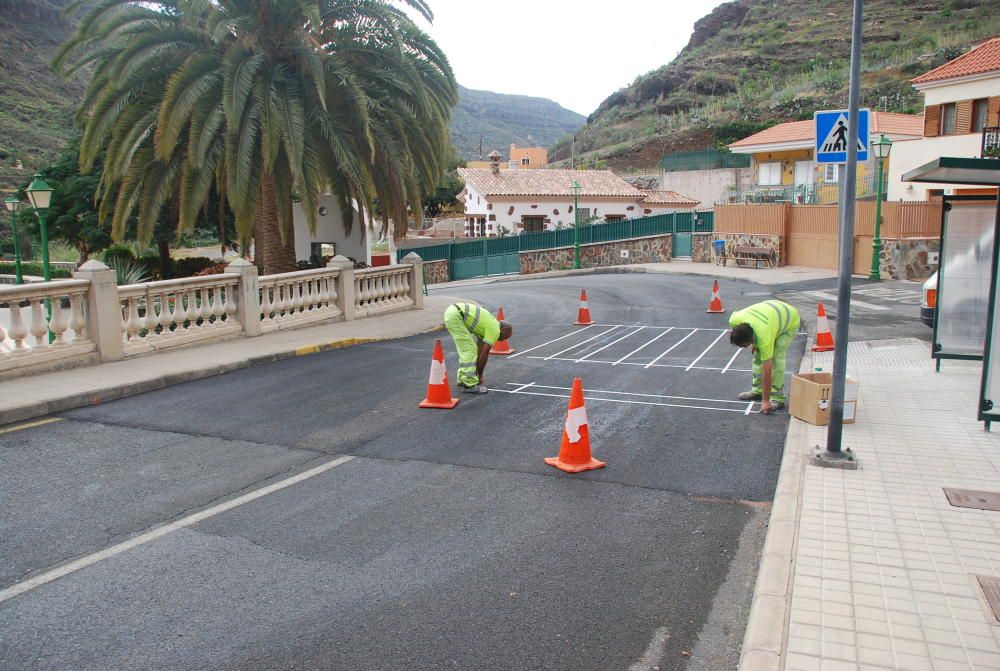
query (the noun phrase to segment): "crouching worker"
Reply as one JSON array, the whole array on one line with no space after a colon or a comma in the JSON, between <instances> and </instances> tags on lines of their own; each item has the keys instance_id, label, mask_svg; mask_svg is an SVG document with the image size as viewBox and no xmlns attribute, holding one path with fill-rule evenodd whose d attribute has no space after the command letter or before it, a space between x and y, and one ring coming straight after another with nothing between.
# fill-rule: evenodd
<instances>
[{"instance_id":1,"label":"crouching worker","mask_svg":"<svg viewBox=\"0 0 1000 671\"><path fill-rule=\"evenodd\" d=\"M752 386L750 391L739 393L740 400L761 400L761 414L768 414L773 410L780 410L786 403L784 384L787 351L800 326L800 316L794 307L779 300L769 300L750 306L731 315L729 321L731 328L730 341L735 346L743 348L750 346L753 352L752 375Z\"/></svg>"},{"instance_id":2,"label":"crouching worker","mask_svg":"<svg viewBox=\"0 0 1000 671\"><path fill-rule=\"evenodd\" d=\"M499 340L509 339L512 334L512 326L505 321L499 321L486 309L471 303L457 303L448 307L444 314L444 323L454 341L459 357L458 384L464 393L484 394L488 392L483 375L492 346Z\"/></svg>"}]
</instances>

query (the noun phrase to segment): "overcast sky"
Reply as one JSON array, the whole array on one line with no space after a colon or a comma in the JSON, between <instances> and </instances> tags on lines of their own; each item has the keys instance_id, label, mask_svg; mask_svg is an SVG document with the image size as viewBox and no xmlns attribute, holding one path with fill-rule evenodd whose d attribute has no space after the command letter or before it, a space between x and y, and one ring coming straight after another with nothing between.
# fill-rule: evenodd
<instances>
[{"instance_id":1,"label":"overcast sky","mask_svg":"<svg viewBox=\"0 0 1000 671\"><path fill-rule=\"evenodd\" d=\"M636 77L671 61L688 42L695 22L721 4L723 0L614 0L598 3L565 0L428 0L435 17L433 25L419 21L447 54L459 83L468 88L549 98L578 113L589 114L612 92L631 83Z\"/></svg>"}]
</instances>

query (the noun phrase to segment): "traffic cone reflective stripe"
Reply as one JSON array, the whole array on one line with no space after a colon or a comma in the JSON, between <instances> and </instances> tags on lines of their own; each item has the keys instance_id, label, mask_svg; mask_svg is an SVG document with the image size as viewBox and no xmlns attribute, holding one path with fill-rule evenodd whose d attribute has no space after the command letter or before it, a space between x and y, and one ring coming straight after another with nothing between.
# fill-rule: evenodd
<instances>
[{"instance_id":1,"label":"traffic cone reflective stripe","mask_svg":"<svg viewBox=\"0 0 1000 671\"><path fill-rule=\"evenodd\" d=\"M817 319L816 342L811 351L818 352L833 351L835 348L834 340L830 328L828 318L823 303L818 303Z\"/></svg>"},{"instance_id":2,"label":"traffic cone reflective stripe","mask_svg":"<svg viewBox=\"0 0 1000 671\"><path fill-rule=\"evenodd\" d=\"M589 310L587 296L585 290L582 289L577 321L573 325L591 325L595 323L592 319Z\"/></svg>"},{"instance_id":3,"label":"traffic cone reflective stripe","mask_svg":"<svg viewBox=\"0 0 1000 671\"><path fill-rule=\"evenodd\" d=\"M512 354L515 350L511 348L508 340L498 340L493 346L490 351L490 354L503 355L507 355ZM505 318L502 306L499 306L497 313L497 317L498 321L504 321Z\"/></svg>"},{"instance_id":4,"label":"traffic cone reflective stripe","mask_svg":"<svg viewBox=\"0 0 1000 671\"><path fill-rule=\"evenodd\" d=\"M558 457L543 459L546 463L566 472L575 473L604 467L606 463L592 458L589 437L589 425L586 413L582 383L581 378L574 378L573 385L565 422L560 452Z\"/></svg>"},{"instance_id":5,"label":"traffic cone reflective stripe","mask_svg":"<svg viewBox=\"0 0 1000 671\"><path fill-rule=\"evenodd\" d=\"M709 307L706 312L709 313L724 313L723 305L719 293L719 285L717 279L713 283L712 295Z\"/></svg>"},{"instance_id":6,"label":"traffic cone reflective stripe","mask_svg":"<svg viewBox=\"0 0 1000 671\"><path fill-rule=\"evenodd\" d=\"M440 339L436 339L433 352L426 398L419 404L419 408L429 408L452 409L459 403L459 399L451 396L450 385L448 381L443 350Z\"/></svg>"}]
</instances>

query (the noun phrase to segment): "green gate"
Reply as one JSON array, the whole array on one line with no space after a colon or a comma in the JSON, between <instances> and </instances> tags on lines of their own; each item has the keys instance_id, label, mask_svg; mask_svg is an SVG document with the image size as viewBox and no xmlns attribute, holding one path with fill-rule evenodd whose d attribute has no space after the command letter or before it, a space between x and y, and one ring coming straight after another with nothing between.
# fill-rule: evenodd
<instances>
[{"instance_id":1,"label":"green gate","mask_svg":"<svg viewBox=\"0 0 1000 671\"><path fill-rule=\"evenodd\" d=\"M674 230L672 248L672 257L691 257L693 248L692 241L692 233L694 229L694 220L695 216L693 212L677 212L672 214L674 221Z\"/></svg>"},{"instance_id":2,"label":"green gate","mask_svg":"<svg viewBox=\"0 0 1000 671\"><path fill-rule=\"evenodd\" d=\"M486 240L486 274L490 276L510 274L520 274L519 238L515 236L499 238L490 238Z\"/></svg>"}]
</instances>

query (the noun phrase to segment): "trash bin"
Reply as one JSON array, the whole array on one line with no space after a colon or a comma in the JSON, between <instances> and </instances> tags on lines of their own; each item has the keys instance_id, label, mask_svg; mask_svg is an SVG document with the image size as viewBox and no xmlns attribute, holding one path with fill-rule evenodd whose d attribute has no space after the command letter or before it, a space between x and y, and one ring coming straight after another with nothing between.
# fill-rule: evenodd
<instances>
[{"instance_id":1,"label":"trash bin","mask_svg":"<svg viewBox=\"0 0 1000 671\"><path fill-rule=\"evenodd\" d=\"M724 263L725 255L725 240L713 240L713 246L715 253L716 261L717 265L721 259Z\"/></svg>"}]
</instances>

